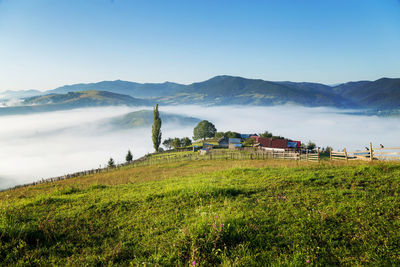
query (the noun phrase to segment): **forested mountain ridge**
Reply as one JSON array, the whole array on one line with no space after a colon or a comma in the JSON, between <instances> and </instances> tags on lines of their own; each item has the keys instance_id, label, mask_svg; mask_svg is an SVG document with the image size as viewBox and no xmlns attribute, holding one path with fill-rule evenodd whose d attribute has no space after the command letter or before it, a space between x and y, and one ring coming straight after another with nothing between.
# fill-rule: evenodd
<instances>
[{"instance_id":1,"label":"forested mountain ridge","mask_svg":"<svg viewBox=\"0 0 400 267\"><path fill-rule=\"evenodd\" d=\"M68 106L72 108L79 106L130 105L150 105L157 103L168 105L192 104L211 105L244 105L267 106L290 104L312 107L328 107L375 110L389 113L400 110L400 79L384 78L374 81L362 81L345 83L333 86L317 83L282 81L275 82L258 79L250 79L224 75L220 75L208 80L187 85L169 82L159 83L138 83L118 80L95 83L68 85L41 93L34 97L25 98L20 105L56 104Z\"/></svg>"}]
</instances>

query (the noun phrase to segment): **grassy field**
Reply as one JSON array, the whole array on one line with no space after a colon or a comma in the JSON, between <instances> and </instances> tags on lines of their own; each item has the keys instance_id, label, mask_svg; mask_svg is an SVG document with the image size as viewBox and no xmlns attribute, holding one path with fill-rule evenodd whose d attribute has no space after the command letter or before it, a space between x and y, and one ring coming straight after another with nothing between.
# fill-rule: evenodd
<instances>
[{"instance_id":1,"label":"grassy field","mask_svg":"<svg viewBox=\"0 0 400 267\"><path fill-rule=\"evenodd\" d=\"M134 167L128 166L109 172L7 191L0 193L0 265L81 265L206 266L221 265L225 266L308 265L400 265L400 164L388 163L354 163L350 165L341 165L301 163L295 161L271 160L263 161L206 160L178 162L153 166Z\"/></svg>"}]
</instances>

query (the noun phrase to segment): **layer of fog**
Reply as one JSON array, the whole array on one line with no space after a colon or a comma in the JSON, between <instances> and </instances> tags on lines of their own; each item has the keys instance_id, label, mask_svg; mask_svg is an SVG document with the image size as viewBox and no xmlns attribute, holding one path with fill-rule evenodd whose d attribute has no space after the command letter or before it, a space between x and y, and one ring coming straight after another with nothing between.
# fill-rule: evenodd
<instances>
[{"instance_id":1,"label":"layer of fog","mask_svg":"<svg viewBox=\"0 0 400 267\"><path fill-rule=\"evenodd\" d=\"M13 185L30 182L43 178L52 177L105 165L111 156L117 163L123 163L128 148L132 151L135 159L153 151L151 139L151 127L125 130L116 130L103 125L106 119L144 108L112 107L114 108L92 108L27 115L7 116L0 117L0 189ZM159 110L208 120L214 123L219 131L235 131L243 133L258 133L267 130L275 134L304 142L312 140L322 147L331 146L337 149L346 148L350 150L362 149L372 141L376 146L381 143L387 146L396 146L400 145L397 139L400 132L399 118L384 118L346 115L337 110L321 108L310 108L286 106L276 107L211 107L189 106L161 106ZM179 136L192 136L193 126L179 126L172 124L162 124L163 138Z\"/></svg>"},{"instance_id":2,"label":"layer of fog","mask_svg":"<svg viewBox=\"0 0 400 267\"><path fill-rule=\"evenodd\" d=\"M235 131L241 133L259 133L267 130L271 132L275 135L280 135L295 140L301 141L305 143L311 140L321 147L330 146L338 150L345 148L349 150L353 150L362 149L371 142L376 146L382 143L386 146L400 146L400 140L398 140L400 133L400 118L392 117L387 117L348 115L349 110L340 110L332 108L313 108L285 105L286 106L262 107L230 106L208 107L207 108L195 106L173 106L163 107L163 110L170 112L180 112L187 115L209 120L215 124L218 131Z\"/></svg>"}]
</instances>

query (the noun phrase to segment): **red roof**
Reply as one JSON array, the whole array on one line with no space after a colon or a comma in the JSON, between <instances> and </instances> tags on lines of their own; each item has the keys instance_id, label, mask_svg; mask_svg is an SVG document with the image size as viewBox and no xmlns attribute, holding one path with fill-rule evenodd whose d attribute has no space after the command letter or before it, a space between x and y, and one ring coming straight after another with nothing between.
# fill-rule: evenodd
<instances>
[{"instance_id":1,"label":"red roof","mask_svg":"<svg viewBox=\"0 0 400 267\"><path fill-rule=\"evenodd\" d=\"M283 139L278 139L268 138L256 136L251 136L251 138L255 139L257 143L260 143L262 147L279 148L283 148L284 150L287 146L287 140Z\"/></svg>"}]
</instances>

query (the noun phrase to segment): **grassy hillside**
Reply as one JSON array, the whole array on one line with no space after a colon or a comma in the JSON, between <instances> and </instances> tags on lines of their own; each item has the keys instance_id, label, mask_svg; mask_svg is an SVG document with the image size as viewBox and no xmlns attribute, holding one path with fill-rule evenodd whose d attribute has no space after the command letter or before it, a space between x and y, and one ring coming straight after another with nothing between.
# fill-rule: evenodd
<instances>
[{"instance_id":1,"label":"grassy hillside","mask_svg":"<svg viewBox=\"0 0 400 267\"><path fill-rule=\"evenodd\" d=\"M400 265L400 164L309 165L292 161L240 161L226 160L222 161L198 161L173 163L156 166L138 167L127 166L110 172L8 191L0 193L0 261L2 265L14 264L27 265L88 265L192 265L201 266L222 265L226 266L307 265Z\"/></svg>"}]
</instances>

